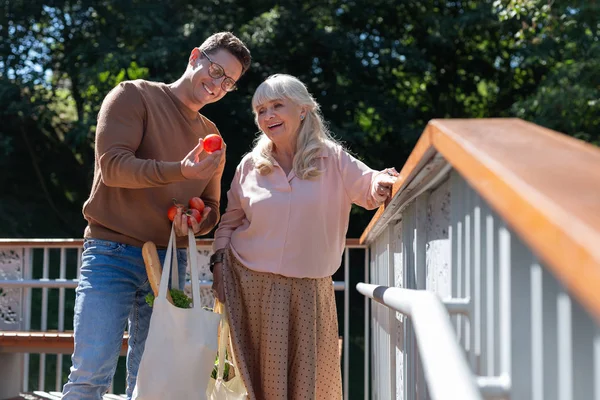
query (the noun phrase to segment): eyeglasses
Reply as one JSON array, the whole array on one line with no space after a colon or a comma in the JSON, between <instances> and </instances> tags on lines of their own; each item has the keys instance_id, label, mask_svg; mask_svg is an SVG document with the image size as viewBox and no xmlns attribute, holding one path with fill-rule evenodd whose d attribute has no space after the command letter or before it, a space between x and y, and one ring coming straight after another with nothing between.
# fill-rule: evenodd
<instances>
[{"instance_id":1,"label":"eyeglasses","mask_svg":"<svg viewBox=\"0 0 600 400\"><path fill-rule=\"evenodd\" d=\"M209 60L210 64L208 71L209 76L214 79L219 79L225 77L221 84L221 88L227 92L231 92L237 89L236 82L235 80L225 74L224 68L219 64L212 61L211 59L205 51L202 51L202 54Z\"/></svg>"}]
</instances>

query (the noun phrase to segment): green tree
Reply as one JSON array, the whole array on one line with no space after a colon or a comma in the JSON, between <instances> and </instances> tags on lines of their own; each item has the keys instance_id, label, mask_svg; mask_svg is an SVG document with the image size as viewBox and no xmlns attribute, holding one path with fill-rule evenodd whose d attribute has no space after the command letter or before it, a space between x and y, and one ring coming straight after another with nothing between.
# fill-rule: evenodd
<instances>
[{"instance_id":1,"label":"green tree","mask_svg":"<svg viewBox=\"0 0 600 400\"><path fill-rule=\"evenodd\" d=\"M536 68L541 72L534 88L511 106L510 113L519 117L600 145L600 33L599 14L600 6L597 2L575 1L512 0L506 4L499 1L494 3L501 20L505 22L516 21L520 22L520 29L514 34L514 69Z\"/></svg>"},{"instance_id":2,"label":"green tree","mask_svg":"<svg viewBox=\"0 0 600 400\"><path fill-rule=\"evenodd\" d=\"M84 225L79 210L88 193L92 170L95 119L104 95L120 81L128 79L175 80L184 69L190 49L215 30L230 29L242 36L254 53L253 67L240 83L241 91L202 111L218 124L228 143L229 160L237 160L248 150L257 130L249 106L253 90L269 73L284 72L299 76L318 99L335 135L344 141L353 152L375 167L401 166L428 120L435 118L518 116L590 141L598 141L598 6L589 1L570 6L567 1L513 0L508 2L474 1L451 2L443 1L341 0L268 2L263 0L191 3L183 0L149 4L139 1L60 0L37 3L5 0L1 28L0 94L5 118L0 137L11 173L2 177L6 193L0 215L4 236L76 236ZM359 234L371 214L358 211L351 226L351 235ZM227 164L224 189L232 175L235 162Z\"/></svg>"}]
</instances>

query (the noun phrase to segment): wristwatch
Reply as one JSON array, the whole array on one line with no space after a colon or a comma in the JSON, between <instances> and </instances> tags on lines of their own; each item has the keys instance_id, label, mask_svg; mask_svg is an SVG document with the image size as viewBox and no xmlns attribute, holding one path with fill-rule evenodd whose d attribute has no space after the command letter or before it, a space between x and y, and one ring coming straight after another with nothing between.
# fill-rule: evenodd
<instances>
[{"instance_id":1,"label":"wristwatch","mask_svg":"<svg viewBox=\"0 0 600 400\"><path fill-rule=\"evenodd\" d=\"M209 269L212 274L213 272L215 263L222 263L224 260L224 255L225 255L224 251L218 251L213 254L210 257Z\"/></svg>"}]
</instances>

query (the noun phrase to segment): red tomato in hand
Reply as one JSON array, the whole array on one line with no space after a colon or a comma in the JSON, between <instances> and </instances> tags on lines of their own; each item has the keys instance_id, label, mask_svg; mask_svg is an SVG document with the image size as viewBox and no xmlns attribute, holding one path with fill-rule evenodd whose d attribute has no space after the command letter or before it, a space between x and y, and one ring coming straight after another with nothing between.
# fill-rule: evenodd
<instances>
[{"instance_id":1,"label":"red tomato in hand","mask_svg":"<svg viewBox=\"0 0 600 400\"><path fill-rule=\"evenodd\" d=\"M168 217L170 221L173 221L179 207L178 207L174 205L168 209Z\"/></svg>"},{"instance_id":2,"label":"red tomato in hand","mask_svg":"<svg viewBox=\"0 0 600 400\"><path fill-rule=\"evenodd\" d=\"M176 199L174 198L171 200L173 201L173 205L169 208L167 214L170 221L173 221L178 209L182 209L182 211L185 211L184 206L183 204L178 203Z\"/></svg>"},{"instance_id":3,"label":"red tomato in hand","mask_svg":"<svg viewBox=\"0 0 600 400\"><path fill-rule=\"evenodd\" d=\"M198 210L201 215L205 207L205 205L202 199L198 197L194 197L189 200L189 206L191 209L195 209Z\"/></svg>"},{"instance_id":4,"label":"red tomato in hand","mask_svg":"<svg viewBox=\"0 0 600 400\"><path fill-rule=\"evenodd\" d=\"M187 222L189 227L193 226L192 225L192 223L191 218L195 218L198 223L200 223L202 218L202 214L197 209L193 208L190 208L186 213L188 217L188 221Z\"/></svg>"},{"instance_id":5,"label":"red tomato in hand","mask_svg":"<svg viewBox=\"0 0 600 400\"><path fill-rule=\"evenodd\" d=\"M203 149L209 154L221 149L222 147L223 141L221 137L219 135L215 134L209 134L204 138L203 143Z\"/></svg>"}]
</instances>

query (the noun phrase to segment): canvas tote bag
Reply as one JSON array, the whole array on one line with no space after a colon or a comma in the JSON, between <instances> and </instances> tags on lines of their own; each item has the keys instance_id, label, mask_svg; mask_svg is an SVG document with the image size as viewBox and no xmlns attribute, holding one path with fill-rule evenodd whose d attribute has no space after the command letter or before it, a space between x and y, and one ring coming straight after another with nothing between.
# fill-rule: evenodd
<instances>
[{"instance_id":1,"label":"canvas tote bag","mask_svg":"<svg viewBox=\"0 0 600 400\"><path fill-rule=\"evenodd\" d=\"M222 315L219 339L218 356L218 366L216 379L210 377L206 394L207 400L247 400L247 392L240 375L238 373L230 380L226 382L223 379L226 351L228 345L230 341L230 331L228 314L225 305L216 302L215 307L215 312L220 308ZM236 364L233 353L232 355L234 367Z\"/></svg>"},{"instance_id":2,"label":"canvas tote bag","mask_svg":"<svg viewBox=\"0 0 600 400\"><path fill-rule=\"evenodd\" d=\"M164 400L168 399L187 400L204 399L207 386L214 364L214 359L217 348L217 334L220 315L203 309L200 304L200 290L196 242L191 230L188 231L188 262L191 272L193 303L193 308L187 309L177 308L167 300L168 281L173 259L176 255L176 245L174 229L172 228L162 272L158 295L155 300L144 352L140 364L133 399L144 400Z\"/></svg>"}]
</instances>

